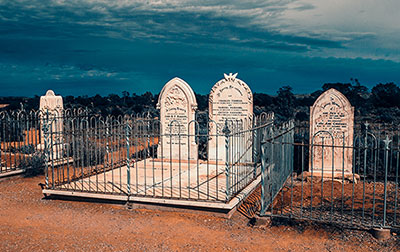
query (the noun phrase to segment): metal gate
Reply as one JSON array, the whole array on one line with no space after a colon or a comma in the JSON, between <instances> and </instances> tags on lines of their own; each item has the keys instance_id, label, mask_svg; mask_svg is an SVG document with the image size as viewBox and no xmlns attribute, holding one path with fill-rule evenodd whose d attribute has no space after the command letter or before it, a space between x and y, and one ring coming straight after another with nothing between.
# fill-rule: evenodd
<instances>
[{"instance_id":1,"label":"metal gate","mask_svg":"<svg viewBox=\"0 0 400 252\"><path fill-rule=\"evenodd\" d=\"M262 157L261 162L262 177L261 182L261 193L262 195L261 214L265 214L266 209L270 204L273 209L271 203L283 186L287 179L293 171L293 142L294 138L293 126L293 122L291 121L278 127L272 125L264 130L262 137L261 152Z\"/></svg>"}]
</instances>

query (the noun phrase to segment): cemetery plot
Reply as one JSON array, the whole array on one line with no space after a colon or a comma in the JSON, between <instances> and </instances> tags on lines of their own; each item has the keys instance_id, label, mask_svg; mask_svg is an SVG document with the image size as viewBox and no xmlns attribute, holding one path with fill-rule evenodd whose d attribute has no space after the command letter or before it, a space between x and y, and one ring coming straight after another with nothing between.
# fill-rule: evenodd
<instances>
[{"instance_id":1,"label":"cemetery plot","mask_svg":"<svg viewBox=\"0 0 400 252\"><path fill-rule=\"evenodd\" d=\"M349 148L352 153L352 168L349 174L343 155L339 156L341 165L323 174L313 171L310 160L313 156L308 129L299 123L290 129L271 130L276 134L271 134L262 146L265 160L270 160L264 164L262 176L261 207L261 214L264 215L327 222L353 227L369 228L374 227L399 227L400 203L399 177L400 171L399 160L399 132L397 128L384 127L380 125L372 125L365 123L362 128L358 126L352 146L344 146L320 145L322 149L331 148L338 152L344 153ZM293 135L293 139L281 139L282 135ZM318 162L323 165L324 155L320 155ZM291 158L289 162L284 161Z\"/></svg>"},{"instance_id":2,"label":"cemetery plot","mask_svg":"<svg viewBox=\"0 0 400 252\"><path fill-rule=\"evenodd\" d=\"M247 84L230 74L213 89L215 96L211 120L196 121L195 114L197 104L193 89L184 81L176 77L166 83L160 93L157 105L161 115L156 118L145 118L129 115L102 118L95 115L81 118L64 116L61 120L50 120L46 126L50 129L50 134L44 133L44 139L55 140L57 146L61 146L61 152L55 152L62 159L50 159L50 165L46 170L46 182L44 192L52 194L65 194L78 195L74 192L87 193L84 197L99 197L112 199L117 195L135 199L140 201L153 202L162 199L185 200L178 204L196 205L195 201L208 203L199 207L220 207L231 210L259 183L260 167L259 152L253 148L253 143L260 143L260 131L266 125L272 123L272 117L261 116L253 121L252 94ZM59 109L62 103L50 92L47 96L47 105L57 103ZM230 112L225 111L223 103L233 99L233 104L227 105ZM72 162L62 163L64 158L71 158ZM211 126L216 122L222 130ZM45 149L51 153L52 148Z\"/></svg>"},{"instance_id":3,"label":"cemetery plot","mask_svg":"<svg viewBox=\"0 0 400 252\"><path fill-rule=\"evenodd\" d=\"M229 153L236 153L235 158L230 156L227 162L200 159L186 160L182 158L168 158L160 154L160 137L169 139L170 135L158 135L144 130L144 134L137 134L133 125L130 121L106 127L108 132L105 138L103 133L93 137L93 132L99 132L99 129L87 128L82 131L75 131L73 143L80 142L77 148L70 144L66 150L74 160L70 164L49 166L47 172L48 183L44 192L57 195L58 194L64 195L68 192L72 192L76 196L76 192L87 193L84 197L98 197L115 199L113 195L117 195L133 197L144 197L139 201L152 202L158 202L157 199L166 199L187 200L215 203L219 203L223 205L215 205L216 208L220 207L232 209L243 197L242 190L248 187L254 188L259 182L260 164L237 158L252 149L244 149L240 151L238 139L243 139L238 132L229 136ZM64 131L66 142L70 141L69 130ZM188 204L183 202L178 204L189 205L200 205L193 202ZM129 129L133 131L122 132L121 129ZM211 204L206 207L215 206ZM50 163L55 164L55 160ZM251 184L254 180L256 184ZM248 189L247 193L252 190Z\"/></svg>"}]
</instances>

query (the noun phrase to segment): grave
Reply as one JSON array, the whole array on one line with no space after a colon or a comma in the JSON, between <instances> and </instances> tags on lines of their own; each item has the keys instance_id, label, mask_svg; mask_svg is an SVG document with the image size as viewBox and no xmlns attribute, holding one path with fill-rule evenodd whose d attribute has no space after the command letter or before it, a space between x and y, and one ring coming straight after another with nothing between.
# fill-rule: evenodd
<instances>
[{"instance_id":1,"label":"grave","mask_svg":"<svg viewBox=\"0 0 400 252\"><path fill-rule=\"evenodd\" d=\"M333 88L326 91L318 97L314 104L310 108L310 170L315 176L330 177L342 177L342 173L346 176L352 173L353 147L354 123L354 108L343 94Z\"/></svg>"},{"instance_id":2,"label":"grave","mask_svg":"<svg viewBox=\"0 0 400 252\"><path fill-rule=\"evenodd\" d=\"M161 91L158 100L157 107L160 111L161 140L157 150L157 154L158 158L181 161L188 160L197 160L198 156L198 146L195 140L195 112L197 108L197 102L193 91L187 83L181 79L176 77L167 82Z\"/></svg>"},{"instance_id":3,"label":"grave","mask_svg":"<svg viewBox=\"0 0 400 252\"><path fill-rule=\"evenodd\" d=\"M248 85L240 79L236 78L237 74L228 74L230 75L224 74L224 78L216 83L212 88L209 95L209 120L210 136L208 150L208 154L209 160L222 161L226 161L226 155L225 138L223 130L226 122L231 133L245 130L252 127L253 111L253 95ZM235 140L242 144L235 149L235 153L230 153L229 155L233 160L240 159L240 162L251 162L252 155L249 146L252 146L252 137L246 134L235 135Z\"/></svg>"},{"instance_id":4,"label":"grave","mask_svg":"<svg viewBox=\"0 0 400 252\"><path fill-rule=\"evenodd\" d=\"M149 141L144 141L140 135L141 126L138 122L132 131L140 134L131 134L129 143L122 144L117 152L124 154L129 152L129 158L120 162L108 162L111 158L107 158L98 165L89 167L78 162L78 167L73 167L74 171L73 176L82 172L81 178L68 180L53 187L44 189L43 193L55 195L128 202L145 207L173 207L196 211L201 210L205 212L229 217L246 197L261 183L260 165L236 163L229 163L230 173L226 173L227 166L218 162L198 159L198 146L195 129L198 130L195 119L197 104L194 93L186 82L178 78L174 78L165 84L159 95L157 107L160 111L160 118L153 118L150 123L151 129L146 137L159 136L155 152L152 147L142 155L136 149L146 145ZM232 81L235 91L250 99L252 107L252 94L246 85L232 75L226 75L227 80ZM233 104L243 105L235 95L227 99L234 99ZM100 142L108 141L108 136L100 136ZM111 136L119 136L119 132L111 130ZM64 131L67 139L73 131ZM51 167L52 171L57 174L57 169ZM237 110L234 106L230 108L233 112ZM102 125L100 120L95 125ZM64 169L70 166L63 164ZM233 185L233 179L238 181ZM221 118L220 123L225 123ZM208 139L207 135L202 139Z\"/></svg>"}]
</instances>

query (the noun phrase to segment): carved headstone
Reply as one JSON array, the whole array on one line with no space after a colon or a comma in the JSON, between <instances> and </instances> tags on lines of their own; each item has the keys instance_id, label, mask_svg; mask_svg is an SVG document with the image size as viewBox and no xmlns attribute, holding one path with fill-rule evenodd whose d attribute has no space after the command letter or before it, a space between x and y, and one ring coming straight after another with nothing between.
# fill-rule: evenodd
<instances>
[{"instance_id":1,"label":"carved headstone","mask_svg":"<svg viewBox=\"0 0 400 252\"><path fill-rule=\"evenodd\" d=\"M248 85L240 79L236 78L237 74L228 74L230 75L224 74L224 78L216 83L212 88L209 95L209 117L210 121L209 125L210 129L210 136L208 152L209 160L224 161L226 160L226 154L225 139L223 129L226 123L231 132L236 132L244 130L252 126L251 124L253 119L253 95ZM251 137L241 134L236 137L243 137L240 139L236 139L240 149L231 148L237 152L235 153L230 153L231 157L235 158L235 155L242 155L241 160L243 162L251 162Z\"/></svg>"},{"instance_id":2,"label":"carved headstone","mask_svg":"<svg viewBox=\"0 0 400 252\"><path fill-rule=\"evenodd\" d=\"M197 102L193 91L189 85L186 82L179 78L174 78L167 83L166 83L159 95L157 107L160 111L161 134L162 136L157 152L159 158L179 160L197 160L198 154L198 147L195 141L195 112L197 108Z\"/></svg>"},{"instance_id":3,"label":"carved headstone","mask_svg":"<svg viewBox=\"0 0 400 252\"><path fill-rule=\"evenodd\" d=\"M62 151L61 144L61 140L63 128L63 100L61 96L56 96L53 90L48 90L45 96L41 96L39 109L41 110L40 115L42 124L40 128L41 132L41 144L39 148L43 150L45 142L43 130L43 123L49 123L49 136L52 135L48 139L49 143L47 144L52 145L53 153L50 153L50 158L56 159L61 158Z\"/></svg>"},{"instance_id":4,"label":"carved headstone","mask_svg":"<svg viewBox=\"0 0 400 252\"><path fill-rule=\"evenodd\" d=\"M310 156L310 169L313 169L314 175L332 176L332 171L335 176L341 176L343 169L345 174L352 173L353 146L354 124L354 108L343 94L332 88L321 94L310 109Z\"/></svg>"}]
</instances>

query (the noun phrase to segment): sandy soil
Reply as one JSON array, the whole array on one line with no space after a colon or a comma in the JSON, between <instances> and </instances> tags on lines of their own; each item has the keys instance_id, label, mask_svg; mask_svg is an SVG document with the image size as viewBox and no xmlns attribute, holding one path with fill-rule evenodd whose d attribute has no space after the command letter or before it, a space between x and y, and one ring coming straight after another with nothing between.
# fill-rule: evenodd
<instances>
[{"instance_id":1,"label":"sandy soil","mask_svg":"<svg viewBox=\"0 0 400 252\"><path fill-rule=\"evenodd\" d=\"M43 176L34 178L14 178L0 181L0 251L158 251L321 251L400 251L400 242L398 236L393 236L390 240L383 242L375 240L368 232L302 225L289 226L283 225L262 228L248 226L248 219L238 212L230 220L204 215L174 212L142 210L129 210L125 206L105 204L43 199L38 183L43 182Z\"/></svg>"}]
</instances>

